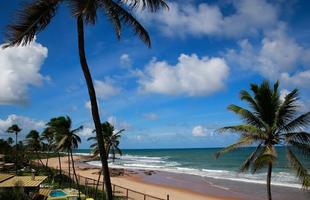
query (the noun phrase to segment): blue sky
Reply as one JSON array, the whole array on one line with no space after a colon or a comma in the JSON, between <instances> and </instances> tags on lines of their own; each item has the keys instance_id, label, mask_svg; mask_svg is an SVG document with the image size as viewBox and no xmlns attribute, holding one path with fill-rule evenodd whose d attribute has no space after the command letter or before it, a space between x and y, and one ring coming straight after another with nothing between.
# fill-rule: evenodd
<instances>
[{"instance_id":1,"label":"blue sky","mask_svg":"<svg viewBox=\"0 0 310 200\"><path fill-rule=\"evenodd\" d=\"M198 1L190 0L185 3L180 1L168 1L171 10L157 13L139 12L133 13L149 31L152 41L152 48L148 49L130 30L125 28L121 40L117 41L110 24L103 15L99 15L96 26L87 26L85 34L87 56L96 88L102 121L108 120L118 128L126 128L121 144L122 148L171 148L194 147L214 147L226 145L235 140L235 136L217 134L213 131L222 126L240 123L240 120L225 108L230 104L244 105L238 98L239 90L249 88L249 83L260 83L263 79L280 80L282 95L296 87L301 90L300 109L303 112L310 110L309 92L310 88L310 26L309 1L259 0L240 0ZM0 51L0 137L7 137L6 128L13 123L18 123L23 129L22 137L31 129L41 130L50 118L63 115L70 115L75 126L84 125L84 129L80 134L83 140L80 148L89 148L86 138L92 135L91 131L93 127L89 107L87 91L79 63L77 48L77 37L75 20L65 6L61 6L52 22L45 31L37 35L35 42L26 47L16 47ZM7 24L12 20L13 13L19 6L20 1L8 1L1 6L0 19L0 27L3 33ZM0 34L1 43L5 42L4 34Z\"/></svg>"}]
</instances>

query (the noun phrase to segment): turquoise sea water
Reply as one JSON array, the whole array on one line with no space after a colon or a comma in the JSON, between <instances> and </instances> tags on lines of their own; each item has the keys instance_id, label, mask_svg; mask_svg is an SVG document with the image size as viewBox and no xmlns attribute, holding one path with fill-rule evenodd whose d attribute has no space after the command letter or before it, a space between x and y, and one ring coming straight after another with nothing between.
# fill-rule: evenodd
<instances>
[{"instance_id":1,"label":"turquoise sea water","mask_svg":"<svg viewBox=\"0 0 310 200\"><path fill-rule=\"evenodd\" d=\"M187 149L154 149L132 150L123 150L123 155L113 163L109 163L111 167L118 167L132 169L145 169L166 171L170 172L192 174L200 176L211 177L221 179L226 179L246 182L265 183L266 177L266 170L264 169L255 174L250 173L239 173L239 167L245 159L255 148L248 148L242 148L233 152L224 155L218 159L215 159L214 154L221 149L219 148ZM288 163L286 160L285 148L281 147L277 147L278 157L278 161L273 169L273 181L274 185L279 185L293 187L300 187L299 181L294 177L294 172L290 170ZM310 170L310 159L300 158L301 160L306 167ZM90 154L90 149L80 149L75 152L81 154ZM99 166L101 162L97 161L91 161L90 164Z\"/></svg>"}]
</instances>

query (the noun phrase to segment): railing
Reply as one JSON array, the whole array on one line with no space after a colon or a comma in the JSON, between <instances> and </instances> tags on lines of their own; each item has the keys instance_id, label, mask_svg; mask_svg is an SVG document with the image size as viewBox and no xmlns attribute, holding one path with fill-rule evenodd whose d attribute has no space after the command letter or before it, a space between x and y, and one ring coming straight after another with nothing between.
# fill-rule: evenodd
<instances>
[{"instance_id":1,"label":"railing","mask_svg":"<svg viewBox=\"0 0 310 200\"><path fill-rule=\"evenodd\" d=\"M111 184L113 193L113 196L123 198L127 200L169 200L169 196L168 194L166 198L161 198L157 197L144 193L137 191L121 186L115 184ZM90 178L82 176L78 174L77 176L79 184L88 187L94 187L94 189L97 185L97 180ZM103 181L99 181L98 186L98 190L104 190L104 183ZM76 180L73 174L70 174L70 178L74 181L76 182ZM64 171L65 172L61 172L69 177L69 175L68 173Z\"/></svg>"}]
</instances>

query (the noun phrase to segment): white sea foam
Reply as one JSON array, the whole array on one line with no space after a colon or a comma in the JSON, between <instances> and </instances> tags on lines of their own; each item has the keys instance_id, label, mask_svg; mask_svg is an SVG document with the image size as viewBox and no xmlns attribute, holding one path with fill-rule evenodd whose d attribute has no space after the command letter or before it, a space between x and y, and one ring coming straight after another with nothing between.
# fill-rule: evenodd
<instances>
[{"instance_id":1,"label":"white sea foam","mask_svg":"<svg viewBox=\"0 0 310 200\"><path fill-rule=\"evenodd\" d=\"M203 169L199 169L186 166L174 161L169 160L169 157L160 157L142 156L124 155L113 163L109 163L110 167L116 168L137 169L143 169L163 171L177 173L181 173L201 176L202 177L209 177L217 179L222 179L226 180L239 181L252 183L265 184L266 182L266 173L258 173L254 174L248 173L239 173L235 171L223 170ZM301 188L301 186L298 182L294 175L287 172L274 172L272 178L272 185L284 186L288 187ZM87 163L92 165L101 166L101 163L98 161L91 161Z\"/></svg>"}]
</instances>

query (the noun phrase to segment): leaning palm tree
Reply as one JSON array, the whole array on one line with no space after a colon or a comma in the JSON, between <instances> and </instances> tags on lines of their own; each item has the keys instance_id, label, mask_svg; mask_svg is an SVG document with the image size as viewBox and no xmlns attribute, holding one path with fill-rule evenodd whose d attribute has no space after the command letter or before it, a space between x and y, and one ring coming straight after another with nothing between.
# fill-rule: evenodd
<instances>
[{"instance_id":1,"label":"leaning palm tree","mask_svg":"<svg viewBox=\"0 0 310 200\"><path fill-rule=\"evenodd\" d=\"M36 0L31 3L26 5L21 11L17 13L17 17L16 21L9 25L6 34L7 44L4 48L12 46L29 44L34 38L36 34L42 31L47 27L54 16L59 5L63 3L69 6L73 16L76 18L78 38L78 45L80 62L87 86L91 104L92 115L96 131L97 138L102 138L101 125L96 96L91 74L87 62L84 43L84 25L94 25L97 21L97 12L101 12L105 13L106 17L110 20L115 31L118 39L121 37L122 23L123 23L131 27L134 31L149 48L151 44L150 38L146 30L136 19L130 12L134 9L149 9L149 11L154 12L162 8L168 8L168 7L164 0ZM98 144L100 152L100 157L104 174L107 200L112 200L112 191L106 154L103 142L99 140Z\"/></svg>"},{"instance_id":2,"label":"leaning palm tree","mask_svg":"<svg viewBox=\"0 0 310 200\"><path fill-rule=\"evenodd\" d=\"M18 158L17 160L18 152L18 134L22 129L16 124L14 124L8 128L7 131L8 133L12 133L15 134L15 172L17 175L17 170Z\"/></svg>"},{"instance_id":3,"label":"leaning palm tree","mask_svg":"<svg viewBox=\"0 0 310 200\"><path fill-rule=\"evenodd\" d=\"M120 148L119 147L120 142L121 134L126 129L122 129L118 131L115 131L115 129L113 125L108 122L104 122L106 123L102 123L101 128L103 136L102 140L104 143L107 155L106 155L108 159L110 151L112 155L112 160L114 163L116 153L122 155L122 152ZM88 141L92 141L96 142L90 145L90 146L92 149L92 153L94 157L98 157L99 153L99 149L97 139L96 137L90 137L89 136ZM96 194L97 194L100 178L101 178L102 170L100 170L96 186Z\"/></svg>"},{"instance_id":4,"label":"leaning palm tree","mask_svg":"<svg viewBox=\"0 0 310 200\"><path fill-rule=\"evenodd\" d=\"M58 162L60 178L62 175L62 169L61 160L60 149L57 148L58 145L62 137L61 133L59 133L58 134L57 129L53 128L58 125L56 125L57 118L53 118L46 124L47 128L43 131L49 133L43 133L49 135L48 137L50 137L51 134L53 137L53 141L52 146L54 151L57 152L58 158Z\"/></svg>"},{"instance_id":5,"label":"leaning palm tree","mask_svg":"<svg viewBox=\"0 0 310 200\"><path fill-rule=\"evenodd\" d=\"M80 137L75 133L80 132L83 127L81 126L75 129L72 129L72 122L69 116L66 117L59 117L52 121L50 125L51 127L56 133L60 139L57 148L63 151L67 151L68 158L68 162L69 178L70 176L70 163L72 163L72 169L79 191L79 196L80 194L79 183L77 175L75 171L74 159L73 158L72 150L78 148L78 144L82 142L81 141Z\"/></svg>"},{"instance_id":6,"label":"leaning palm tree","mask_svg":"<svg viewBox=\"0 0 310 200\"><path fill-rule=\"evenodd\" d=\"M277 81L272 87L268 81L264 81L261 85L252 84L251 88L253 95L243 89L240 93L240 99L249 104L250 109L243 108L236 105L231 105L227 108L238 115L245 123L240 125L223 127L217 131L222 132L234 132L240 134L240 139L235 143L219 151L216 155L217 158L222 154L243 146L256 145L256 149L245 161L241 167L241 171L247 171L251 169L253 173L265 167L268 167L267 176L267 195L269 200L272 200L271 191L271 182L272 168L278 158L275 146L278 145L285 146L287 151L287 157L291 168L296 171L296 175L300 179L302 186L306 188L310 187L310 176L306 168L299 159L296 153L298 153L302 156L310 156L310 133L305 132L306 126L310 124L310 112L305 113L297 117L298 111L298 100L299 94L297 88L287 94L283 100L280 98L279 89L279 84Z\"/></svg>"},{"instance_id":7,"label":"leaning palm tree","mask_svg":"<svg viewBox=\"0 0 310 200\"><path fill-rule=\"evenodd\" d=\"M50 151L52 151L54 149L55 145L54 140L55 142L54 138L54 134L53 132L50 128L46 127L48 128L45 128L43 132L41 134L41 139L45 141L46 141L46 145L44 146L48 147L46 149L48 152L46 158L46 167L48 167L49 155Z\"/></svg>"},{"instance_id":8,"label":"leaning palm tree","mask_svg":"<svg viewBox=\"0 0 310 200\"><path fill-rule=\"evenodd\" d=\"M37 158L42 165L43 166L45 166L42 161L40 157L39 152L41 150L42 146L42 140L41 140L39 132L35 130L31 130L27 135L26 138L27 142L26 140L29 149L35 152L35 153L37 157Z\"/></svg>"}]
</instances>

